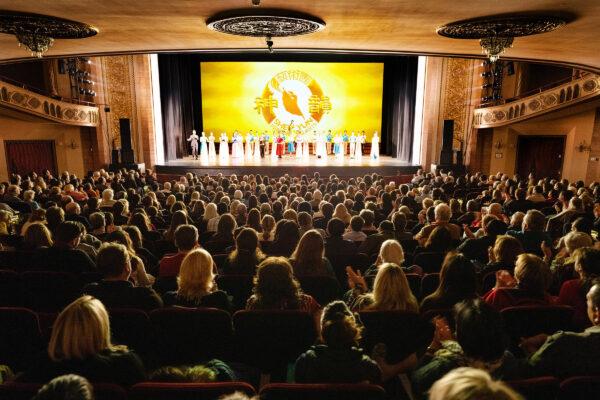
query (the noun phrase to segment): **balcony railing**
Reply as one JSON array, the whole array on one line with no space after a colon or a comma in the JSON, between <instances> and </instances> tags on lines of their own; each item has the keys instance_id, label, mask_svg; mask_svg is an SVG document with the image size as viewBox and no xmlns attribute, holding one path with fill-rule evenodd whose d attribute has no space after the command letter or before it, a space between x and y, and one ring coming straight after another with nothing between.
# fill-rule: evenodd
<instances>
[{"instance_id":1,"label":"balcony railing","mask_svg":"<svg viewBox=\"0 0 600 400\"><path fill-rule=\"evenodd\" d=\"M481 107L474 109L474 128L484 128L501 126L520 121L569 106L592 98L596 96L600 95L600 76L593 74L585 74L576 79L572 79L565 83L544 90L536 91L528 96L512 99L504 104L488 107Z\"/></svg>"}]
</instances>

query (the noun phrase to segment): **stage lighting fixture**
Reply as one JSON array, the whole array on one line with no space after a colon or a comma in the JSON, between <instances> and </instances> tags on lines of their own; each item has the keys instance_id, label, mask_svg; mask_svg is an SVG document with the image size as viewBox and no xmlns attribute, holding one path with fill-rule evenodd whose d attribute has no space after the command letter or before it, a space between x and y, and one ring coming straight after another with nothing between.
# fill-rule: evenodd
<instances>
[{"instance_id":1,"label":"stage lighting fixture","mask_svg":"<svg viewBox=\"0 0 600 400\"><path fill-rule=\"evenodd\" d=\"M254 6L258 6L260 5L260 1L262 0L252 0L252 5Z\"/></svg>"}]
</instances>

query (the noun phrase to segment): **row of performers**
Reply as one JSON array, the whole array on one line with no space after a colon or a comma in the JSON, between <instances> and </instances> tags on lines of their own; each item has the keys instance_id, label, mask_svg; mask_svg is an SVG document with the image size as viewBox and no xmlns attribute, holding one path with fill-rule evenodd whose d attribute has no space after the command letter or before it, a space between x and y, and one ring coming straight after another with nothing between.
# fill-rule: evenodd
<instances>
[{"instance_id":1,"label":"row of performers","mask_svg":"<svg viewBox=\"0 0 600 400\"><path fill-rule=\"evenodd\" d=\"M301 133L293 134L279 134L271 136L266 133L260 135L251 131L245 137L235 130L232 137L231 158L262 158L270 154L273 158L288 155L294 155L299 158L310 156L310 143L314 144L312 151L319 159L331 154L342 159L347 154L353 159L361 159L363 155L362 145L366 142L366 136L363 132L356 135L353 131L350 136L345 132L341 134L332 134L330 130L326 135L315 132L311 135ZM199 137L194 129L192 134L187 140L191 145L193 158L198 159L198 154L201 159L216 159L215 138L212 132L207 138L204 131ZM229 158L229 138L224 131L219 138L219 158L223 161ZM370 158L374 160L379 159L379 136L377 131L373 133L371 145Z\"/></svg>"}]
</instances>

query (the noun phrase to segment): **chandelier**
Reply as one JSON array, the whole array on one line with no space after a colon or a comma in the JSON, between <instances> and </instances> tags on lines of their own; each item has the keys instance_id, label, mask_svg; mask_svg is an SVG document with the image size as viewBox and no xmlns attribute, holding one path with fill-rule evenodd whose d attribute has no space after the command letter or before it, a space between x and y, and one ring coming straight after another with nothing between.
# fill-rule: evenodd
<instances>
[{"instance_id":1,"label":"chandelier","mask_svg":"<svg viewBox=\"0 0 600 400\"><path fill-rule=\"evenodd\" d=\"M19 46L24 46L30 51L32 56L41 57L46 53L53 44L55 39L73 39L86 38L97 34L98 30L90 25L57 17L35 14L10 11L0 11L0 33L13 34L17 39Z\"/></svg>"},{"instance_id":2,"label":"chandelier","mask_svg":"<svg viewBox=\"0 0 600 400\"><path fill-rule=\"evenodd\" d=\"M232 35L254 37L264 37L266 41L267 47L269 52L273 52L273 37L287 37L307 34L319 31L325 28L325 22L315 17L306 14L288 10L278 9L253 8L249 9L233 10L218 14L207 20L207 27L212 30L223 33Z\"/></svg>"},{"instance_id":3,"label":"chandelier","mask_svg":"<svg viewBox=\"0 0 600 400\"><path fill-rule=\"evenodd\" d=\"M567 18L563 16L557 16L524 14L522 15L502 15L455 22L439 27L436 31L439 35L450 38L461 39L478 39L483 52L491 62L496 62L499 58L507 49L512 47L514 38L538 34L552 31L562 26L568 22Z\"/></svg>"}]
</instances>

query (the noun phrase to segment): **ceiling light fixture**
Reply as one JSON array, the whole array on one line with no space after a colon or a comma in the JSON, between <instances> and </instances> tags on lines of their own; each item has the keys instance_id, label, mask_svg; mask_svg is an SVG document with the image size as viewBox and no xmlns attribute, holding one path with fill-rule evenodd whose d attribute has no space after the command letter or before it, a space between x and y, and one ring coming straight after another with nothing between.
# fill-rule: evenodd
<instances>
[{"instance_id":1,"label":"ceiling light fixture","mask_svg":"<svg viewBox=\"0 0 600 400\"><path fill-rule=\"evenodd\" d=\"M441 36L458 39L478 39L483 52L491 62L496 62L499 58L507 49L512 47L514 38L538 34L552 31L566 24L569 20L565 17L542 15L525 14L523 15L504 15L480 18L454 22L440 27L435 31Z\"/></svg>"},{"instance_id":2,"label":"ceiling light fixture","mask_svg":"<svg viewBox=\"0 0 600 400\"><path fill-rule=\"evenodd\" d=\"M218 14L212 17L206 22L208 28L215 31L232 35L254 37L261 37L265 38L268 51L273 53L273 37L286 37L302 35L316 32L325 29L325 22L320 19L310 15L289 10L277 9L254 8L250 9L234 10Z\"/></svg>"},{"instance_id":3,"label":"ceiling light fixture","mask_svg":"<svg viewBox=\"0 0 600 400\"><path fill-rule=\"evenodd\" d=\"M3 33L15 35L20 46L24 46L30 51L32 56L40 57L47 52L53 44L55 39L73 39L86 38L97 34L98 30L90 25L78 22L56 17L44 15L10 11L0 11L0 33Z\"/></svg>"}]
</instances>

